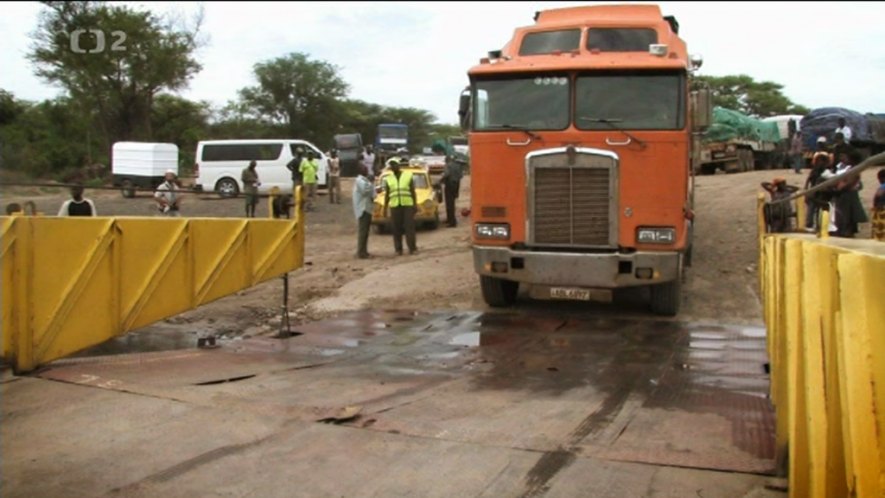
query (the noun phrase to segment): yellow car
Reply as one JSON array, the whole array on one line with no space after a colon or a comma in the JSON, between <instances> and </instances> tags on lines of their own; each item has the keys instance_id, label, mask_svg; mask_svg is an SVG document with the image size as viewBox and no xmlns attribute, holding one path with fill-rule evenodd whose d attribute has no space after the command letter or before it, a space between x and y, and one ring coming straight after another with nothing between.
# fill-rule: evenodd
<instances>
[{"instance_id":1,"label":"yellow car","mask_svg":"<svg viewBox=\"0 0 885 498\"><path fill-rule=\"evenodd\" d=\"M425 168L421 167L408 166L401 169L403 172L408 171L412 173L417 199L415 219L417 226L425 225L432 229L437 229L440 223L439 203L428 174ZM375 179L376 193L372 223L380 234L392 230L390 216L384 217L384 205L385 193L383 187L385 185L387 176L393 173L387 167Z\"/></svg>"}]
</instances>

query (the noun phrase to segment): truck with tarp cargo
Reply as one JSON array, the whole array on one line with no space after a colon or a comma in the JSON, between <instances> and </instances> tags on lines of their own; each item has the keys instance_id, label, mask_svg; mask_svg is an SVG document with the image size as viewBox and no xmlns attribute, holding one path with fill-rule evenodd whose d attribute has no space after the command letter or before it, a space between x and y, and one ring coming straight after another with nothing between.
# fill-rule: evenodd
<instances>
[{"instance_id":1,"label":"truck with tarp cargo","mask_svg":"<svg viewBox=\"0 0 885 498\"><path fill-rule=\"evenodd\" d=\"M334 147L338 154L340 167L340 175L343 177L355 177L358 173L359 157L363 149L362 136L358 133L350 134L338 134L333 137Z\"/></svg>"},{"instance_id":2,"label":"truck with tarp cargo","mask_svg":"<svg viewBox=\"0 0 885 498\"><path fill-rule=\"evenodd\" d=\"M713 122L703 135L697 173L712 174L718 169L723 169L727 174L782 166L785 145L776 122L767 122L746 115L738 111L717 106L713 110Z\"/></svg>"},{"instance_id":3,"label":"truck with tarp cargo","mask_svg":"<svg viewBox=\"0 0 885 498\"><path fill-rule=\"evenodd\" d=\"M849 144L860 153L862 159L885 150L885 114L862 113L844 108L834 107L812 109L801 121L800 125L806 161L808 165L817 146L817 142L820 137L825 137L827 145L832 146L835 142L835 135L840 119L844 119L846 125L853 131Z\"/></svg>"}]
</instances>

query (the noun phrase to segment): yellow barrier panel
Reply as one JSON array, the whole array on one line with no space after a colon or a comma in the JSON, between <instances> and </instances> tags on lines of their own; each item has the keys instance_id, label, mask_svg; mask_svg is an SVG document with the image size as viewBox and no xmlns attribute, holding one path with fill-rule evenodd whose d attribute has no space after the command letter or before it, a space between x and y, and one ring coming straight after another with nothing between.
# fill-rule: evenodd
<instances>
[{"instance_id":1,"label":"yellow barrier panel","mask_svg":"<svg viewBox=\"0 0 885 498\"><path fill-rule=\"evenodd\" d=\"M819 238L813 235L777 234L763 236L760 268L771 371L771 396L777 411L777 442L779 454L788 448L790 497L885 497L885 304L885 244L870 240Z\"/></svg>"},{"instance_id":2,"label":"yellow barrier panel","mask_svg":"<svg viewBox=\"0 0 885 498\"><path fill-rule=\"evenodd\" d=\"M845 432L851 442L847 456L853 470L855 479L848 484L858 496L885 496L885 303L885 258L853 253L839 257L838 268L841 278L850 285L840 286L841 302L853 304L850 308L843 305L841 316L843 339L840 344L841 358L845 358Z\"/></svg>"},{"instance_id":3,"label":"yellow barrier panel","mask_svg":"<svg viewBox=\"0 0 885 498\"><path fill-rule=\"evenodd\" d=\"M4 217L0 226L2 245L2 356L21 372L100 343L126 332L191 309L301 267L304 255L304 233L300 208L294 220L169 218L80 218Z\"/></svg>"}]
</instances>

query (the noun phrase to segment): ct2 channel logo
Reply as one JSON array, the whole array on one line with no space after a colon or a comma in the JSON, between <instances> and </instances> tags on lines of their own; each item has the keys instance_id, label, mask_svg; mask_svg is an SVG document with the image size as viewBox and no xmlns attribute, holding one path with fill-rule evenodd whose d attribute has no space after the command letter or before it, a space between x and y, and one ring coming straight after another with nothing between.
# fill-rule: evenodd
<instances>
[{"instance_id":1,"label":"ct2 channel logo","mask_svg":"<svg viewBox=\"0 0 885 498\"><path fill-rule=\"evenodd\" d=\"M79 29L71 32L70 39L70 48L73 53L101 53L105 51L106 45L106 37L104 31L97 29L91 29L87 30ZM110 33L114 40L110 47L109 51L126 51L124 44L128 36L122 31L117 30ZM94 48L88 49L81 48L81 37L87 33L95 39ZM87 41L87 46L92 45Z\"/></svg>"}]
</instances>

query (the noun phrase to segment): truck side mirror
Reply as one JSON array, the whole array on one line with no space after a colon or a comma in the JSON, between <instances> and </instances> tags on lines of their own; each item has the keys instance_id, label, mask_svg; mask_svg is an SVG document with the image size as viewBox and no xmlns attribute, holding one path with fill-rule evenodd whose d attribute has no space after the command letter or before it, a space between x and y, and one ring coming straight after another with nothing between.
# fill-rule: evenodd
<instances>
[{"instance_id":1,"label":"truck side mirror","mask_svg":"<svg viewBox=\"0 0 885 498\"><path fill-rule=\"evenodd\" d=\"M701 88L691 92L691 107L693 127L695 131L702 131L712 125L712 94L710 88Z\"/></svg>"},{"instance_id":2,"label":"truck side mirror","mask_svg":"<svg viewBox=\"0 0 885 498\"><path fill-rule=\"evenodd\" d=\"M471 96L469 90L464 90L461 95L459 101L459 110L458 112L461 131L466 131L470 125L470 116Z\"/></svg>"}]
</instances>

